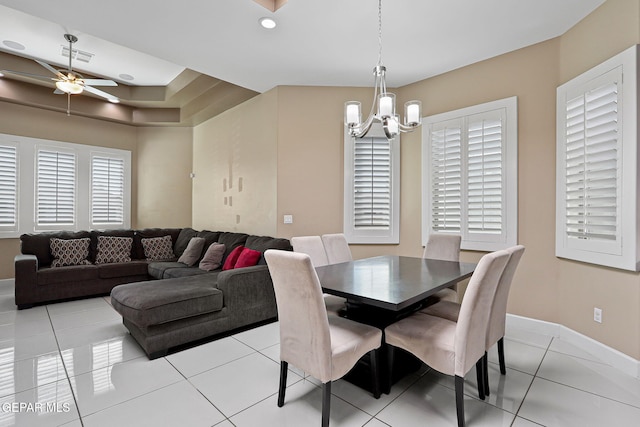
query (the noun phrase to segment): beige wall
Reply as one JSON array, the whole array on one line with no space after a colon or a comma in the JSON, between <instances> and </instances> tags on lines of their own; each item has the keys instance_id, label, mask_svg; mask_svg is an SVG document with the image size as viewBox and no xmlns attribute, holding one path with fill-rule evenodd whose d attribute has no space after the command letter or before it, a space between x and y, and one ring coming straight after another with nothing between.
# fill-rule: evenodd
<instances>
[{"instance_id":1,"label":"beige wall","mask_svg":"<svg viewBox=\"0 0 640 427\"><path fill-rule=\"evenodd\" d=\"M132 193L131 210L132 228L152 226L187 226L191 224L191 185L189 177L192 161L191 128L138 128L131 126L77 116L8 103L0 102L0 133L121 149L131 151L132 173ZM0 279L10 278L14 276L13 258L19 253L19 239L0 239Z\"/></svg>"},{"instance_id":2,"label":"beige wall","mask_svg":"<svg viewBox=\"0 0 640 427\"><path fill-rule=\"evenodd\" d=\"M135 223L137 228L154 227L187 227L191 225L192 219L192 185L190 175L192 168L193 156L192 141L193 129L188 127L170 128L162 127L158 128L151 127L147 128L139 128L137 132L137 147L138 153L137 170L138 186L139 190L137 199L138 211Z\"/></svg>"},{"instance_id":3,"label":"beige wall","mask_svg":"<svg viewBox=\"0 0 640 427\"><path fill-rule=\"evenodd\" d=\"M193 227L197 229L210 229L226 231L233 231L274 236L276 232L277 170L278 137L277 116L278 89L274 89L221 114L194 128L193 147L193 169L195 176L193 183Z\"/></svg>"},{"instance_id":4,"label":"beige wall","mask_svg":"<svg viewBox=\"0 0 640 427\"><path fill-rule=\"evenodd\" d=\"M412 98L422 99L425 116L511 96L518 96L519 159L518 206L519 240L527 249L510 295L509 306L510 313L562 324L640 360L640 282L638 274L559 259L555 255L555 98L558 85L632 45L640 42L639 0L610 0L563 36L404 87L396 89L399 105ZM347 99L360 100L367 111L371 94L360 88L331 88L281 87L278 105L278 235L286 237L342 230L343 161L342 106ZM421 132L415 132L401 137L401 245L351 245L355 258L385 253L419 256L421 252ZM593 322L594 306L603 308L603 324ZM462 260L477 261L483 253L465 252ZM293 214L294 224L282 224L282 214Z\"/></svg>"},{"instance_id":5,"label":"beige wall","mask_svg":"<svg viewBox=\"0 0 640 427\"><path fill-rule=\"evenodd\" d=\"M559 307L557 315L558 322L635 358L640 360L640 276L635 273L612 269L572 261L556 259L558 298ZM604 5L573 28L560 38L559 71L559 84L565 82L631 46L640 43L640 0L608 0ZM603 311L603 323L599 324L593 321L593 307L600 307Z\"/></svg>"}]
</instances>

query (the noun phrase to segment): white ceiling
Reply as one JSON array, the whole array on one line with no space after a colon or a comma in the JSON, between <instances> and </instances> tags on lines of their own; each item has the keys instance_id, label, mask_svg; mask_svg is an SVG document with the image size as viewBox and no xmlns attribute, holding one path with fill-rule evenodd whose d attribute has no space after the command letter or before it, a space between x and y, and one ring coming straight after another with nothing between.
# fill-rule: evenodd
<instances>
[{"instance_id":1,"label":"white ceiling","mask_svg":"<svg viewBox=\"0 0 640 427\"><path fill-rule=\"evenodd\" d=\"M262 93L278 85L372 86L372 70L378 59L378 35L377 0L290 0L274 14L251 0L184 0L168 2L153 0L87 0L60 2L37 0L0 0L0 50L64 65L67 60L59 55L61 46L66 44L62 34L69 32L80 38L74 47L95 54L92 64L73 65L82 71L134 85L166 85L185 67ZM387 68L387 84L391 87L401 86L561 35L601 4L605 0L384 0L383 5L383 61ZM275 30L266 31L257 24L262 16L273 16L278 24ZM6 39L26 46L25 51L16 51L3 44ZM130 83L118 77L122 72L136 77Z\"/></svg>"}]
</instances>

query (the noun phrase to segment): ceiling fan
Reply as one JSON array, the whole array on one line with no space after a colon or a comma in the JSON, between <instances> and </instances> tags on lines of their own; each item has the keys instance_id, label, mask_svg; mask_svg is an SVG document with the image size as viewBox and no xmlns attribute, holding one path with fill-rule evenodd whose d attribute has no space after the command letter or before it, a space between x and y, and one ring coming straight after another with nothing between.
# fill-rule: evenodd
<instances>
[{"instance_id":1,"label":"ceiling fan","mask_svg":"<svg viewBox=\"0 0 640 427\"><path fill-rule=\"evenodd\" d=\"M75 35L69 34L64 34L65 40L69 42L69 64L67 70L58 70L45 62L35 59L34 60L43 67L53 73L56 77L48 77L34 74L15 71L3 70L5 72L46 81L55 81L56 89L53 93L60 94L67 93L67 115L70 114L70 95L80 94L85 90L93 94L104 98L114 103L118 103L119 99L115 96L94 87L95 86L117 86L116 81L105 79L88 79L72 69L72 62L73 52L72 45L79 40Z\"/></svg>"}]
</instances>

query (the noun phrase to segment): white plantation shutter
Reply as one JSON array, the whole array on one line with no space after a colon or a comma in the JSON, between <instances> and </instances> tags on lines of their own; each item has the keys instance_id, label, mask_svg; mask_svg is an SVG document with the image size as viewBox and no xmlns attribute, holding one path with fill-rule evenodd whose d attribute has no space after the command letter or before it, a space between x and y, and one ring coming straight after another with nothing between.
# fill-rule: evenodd
<instances>
[{"instance_id":1,"label":"white plantation shutter","mask_svg":"<svg viewBox=\"0 0 640 427\"><path fill-rule=\"evenodd\" d=\"M116 225L122 225L124 221L125 187L125 161L121 158L114 158L96 155L92 156L91 167L91 219L92 225L101 225L105 224Z\"/></svg>"},{"instance_id":2,"label":"white plantation shutter","mask_svg":"<svg viewBox=\"0 0 640 427\"><path fill-rule=\"evenodd\" d=\"M343 232L349 243L362 244L399 244L399 208L400 178L399 163L400 151L398 139L387 140L380 125L374 124L365 138L353 138L345 130L344 143L344 195Z\"/></svg>"},{"instance_id":3,"label":"white plantation shutter","mask_svg":"<svg viewBox=\"0 0 640 427\"><path fill-rule=\"evenodd\" d=\"M391 218L391 147L389 142L386 138L366 137L355 139L354 168L353 207L355 228L376 228L389 229Z\"/></svg>"},{"instance_id":4,"label":"white plantation shutter","mask_svg":"<svg viewBox=\"0 0 640 427\"><path fill-rule=\"evenodd\" d=\"M36 208L37 225L41 227L56 226L71 226L75 224L76 182L76 157L74 153L41 149L37 151Z\"/></svg>"},{"instance_id":5,"label":"white plantation shutter","mask_svg":"<svg viewBox=\"0 0 640 427\"><path fill-rule=\"evenodd\" d=\"M566 194L566 233L570 239L598 240L615 240L619 238L618 229L618 192L619 182L618 178L620 145L618 126L618 86L616 81L596 88L568 101L566 105L566 172L565 176Z\"/></svg>"},{"instance_id":6,"label":"white plantation shutter","mask_svg":"<svg viewBox=\"0 0 640 427\"><path fill-rule=\"evenodd\" d=\"M504 161L502 149L504 142L502 110L474 116L468 118L467 151L467 227L468 233L499 235L503 234L503 193L504 189L503 182L504 177L503 170Z\"/></svg>"},{"instance_id":7,"label":"white plantation shutter","mask_svg":"<svg viewBox=\"0 0 640 427\"><path fill-rule=\"evenodd\" d=\"M461 205L462 145L462 124L460 120L455 120L433 130L431 137L431 155L432 161L431 174L432 213L431 228L437 232L448 232L461 233Z\"/></svg>"},{"instance_id":8,"label":"white plantation shutter","mask_svg":"<svg viewBox=\"0 0 640 427\"><path fill-rule=\"evenodd\" d=\"M17 171L17 150L15 146L0 146L0 229L5 230L15 230L17 227L17 184L18 180Z\"/></svg>"},{"instance_id":9,"label":"white plantation shutter","mask_svg":"<svg viewBox=\"0 0 640 427\"><path fill-rule=\"evenodd\" d=\"M638 196L640 179L638 167L638 81L637 44L558 87L557 91L556 192L556 256L569 259L633 271L640 271L639 211Z\"/></svg>"},{"instance_id":10,"label":"white plantation shutter","mask_svg":"<svg viewBox=\"0 0 640 427\"><path fill-rule=\"evenodd\" d=\"M423 133L423 244L427 241L429 234L433 232L461 234L461 248L475 250L497 250L517 244L517 99L513 97L425 118Z\"/></svg>"}]
</instances>

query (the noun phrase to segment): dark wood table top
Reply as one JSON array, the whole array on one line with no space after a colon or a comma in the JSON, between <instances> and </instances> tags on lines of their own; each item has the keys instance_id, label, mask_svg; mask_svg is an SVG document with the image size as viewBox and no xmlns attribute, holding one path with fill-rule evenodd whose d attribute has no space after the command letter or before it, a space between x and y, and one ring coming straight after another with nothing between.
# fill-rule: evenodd
<instances>
[{"instance_id":1,"label":"dark wood table top","mask_svg":"<svg viewBox=\"0 0 640 427\"><path fill-rule=\"evenodd\" d=\"M315 268L324 292L346 298L348 302L367 305L394 311L400 311L427 298L437 292L471 276L477 264L408 257L387 255L330 265Z\"/></svg>"}]
</instances>

